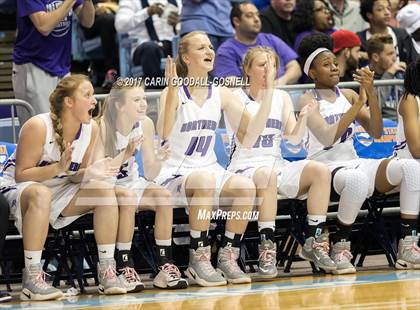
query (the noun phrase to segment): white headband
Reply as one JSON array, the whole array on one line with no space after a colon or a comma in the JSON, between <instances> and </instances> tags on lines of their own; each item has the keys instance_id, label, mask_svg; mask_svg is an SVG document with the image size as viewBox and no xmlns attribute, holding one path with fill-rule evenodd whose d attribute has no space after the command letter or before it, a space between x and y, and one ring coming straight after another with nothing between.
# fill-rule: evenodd
<instances>
[{"instance_id":1,"label":"white headband","mask_svg":"<svg viewBox=\"0 0 420 310\"><path fill-rule=\"evenodd\" d=\"M313 52L311 53L305 62L303 70L306 75L309 76L308 73L311 65L316 56L317 56L321 53L325 51L329 51L329 49L325 48L318 48Z\"/></svg>"}]
</instances>

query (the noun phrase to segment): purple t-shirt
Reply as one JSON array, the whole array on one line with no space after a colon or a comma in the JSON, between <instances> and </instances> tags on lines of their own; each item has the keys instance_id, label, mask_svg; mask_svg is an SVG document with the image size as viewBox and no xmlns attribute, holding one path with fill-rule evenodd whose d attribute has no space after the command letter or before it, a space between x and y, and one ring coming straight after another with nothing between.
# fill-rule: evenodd
<instances>
[{"instance_id":1,"label":"purple t-shirt","mask_svg":"<svg viewBox=\"0 0 420 310\"><path fill-rule=\"evenodd\" d=\"M81 0L77 0L73 8L65 18L59 22L52 32L47 36L43 36L36 28L29 17L32 13L43 11L49 12L54 10L64 2L60 0L17 0L17 36L13 53L13 63L20 64L31 63L54 76L62 77L70 71L71 49L71 27L73 10L84 2Z\"/></svg>"},{"instance_id":2,"label":"purple t-shirt","mask_svg":"<svg viewBox=\"0 0 420 310\"><path fill-rule=\"evenodd\" d=\"M277 53L280 58L280 66L276 77L279 77L283 75L285 71L285 67L289 62L298 58L298 55L283 41L274 35L266 33L259 33L255 44L251 45L246 45L236 40L234 37L227 40L218 48L215 63L215 68L213 72L214 76L218 77L237 76L242 76L242 63L245 55L249 48L256 46L265 46L270 47Z\"/></svg>"}]
</instances>

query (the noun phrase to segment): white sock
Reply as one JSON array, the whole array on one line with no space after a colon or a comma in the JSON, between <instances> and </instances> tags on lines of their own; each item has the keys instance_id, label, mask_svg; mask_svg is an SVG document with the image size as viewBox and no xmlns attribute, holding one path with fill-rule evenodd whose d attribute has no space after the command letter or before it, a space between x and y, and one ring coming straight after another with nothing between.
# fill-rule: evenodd
<instances>
[{"instance_id":1,"label":"white sock","mask_svg":"<svg viewBox=\"0 0 420 310\"><path fill-rule=\"evenodd\" d=\"M27 270L29 267L29 265L40 264L41 262L42 250L36 251L30 251L24 250L24 256L25 266Z\"/></svg>"},{"instance_id":2,"label":"white sock","mask_svg":"<svg viewBox=\"0 0 420 310\"><path fill-rule=\"evenodd\" d=\"M119 251L127 251L131 250L131 248L132 242L123 243L121 242L117 242L116 247Z\"/></svg>"},{"instance_id":3,"label":"white sock","mask_svg":"<svg viewBox=\"0 0 420 310\"><path fill-rule=\"evenodd\" d=\"M233 240L235 236L235 233L231 232L226 230L225 232L225 236Z\"/></svg>"},{"instance_id":4,"label":"white sock","mask_svg":"<svg viewBox=\"0 0 420 310\"><path fill-rule=\"evenodd\" d=\"M172 239L171 241L171 239L165 240L161 240L155 239L156 243L156 245L161 246L171 246Z\"/></svg>"},{"instance_id":5,"label":"white sock","mask_svg":"<svg viewBox=\"0 0 420 310\"><path fill-rule=\"evenodd\" d=\"M193 238L200 238L201 234L201 231L199 231L191 229L190 232L190 236Z\"/></svg>"},{"instance_id":6,"label":"white sock","mask_svg":"<svg viewBox=\"0 0 420 310\"><path fill-rule=\"evenodd\" d=\"M98 249L98 253L99 261L100 261L104 259L109 259L114 258L115 244L103 244L99 245L98 243L97 247Z\"/></svg>"},{"instance_id":7,"label":"white sock","mask_svg":"<svg viewBox=\"0 0 420 310\"><path fill-rule=\"evenodd\" d=\"M259 233L262 229L268 228L274 231L275 229L275 221L268 221L264 222L258 221L258 229Z\"/></svg>"},{"instance_id":8,"label":"white sock","mask_svg":"<svg viewBox=\"0 0 420 310\"><path fill-rule=\"evenodd\" d=\"M317 226L321 223L325 222L326 220L326 215L312 215L308 214L307 217L307 221L309 226Z\"/></svg>"}]
</instances>

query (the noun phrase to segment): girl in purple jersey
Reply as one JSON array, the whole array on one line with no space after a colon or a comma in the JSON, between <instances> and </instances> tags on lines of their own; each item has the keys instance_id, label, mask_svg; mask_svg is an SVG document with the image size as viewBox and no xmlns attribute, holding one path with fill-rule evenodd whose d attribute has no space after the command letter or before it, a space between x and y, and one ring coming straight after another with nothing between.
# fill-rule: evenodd
<instances>
[{"instance_id":1,"label":"girl in purple jersey","mask_svg":"<svg viewBox=\"0 0 420 310\"><path fill-rule=\"evenodd\" d=\"M308 160L289 162L282 157L280 146L282 140L288 145L299 145L305 133L308 115L312 113L313 105L309 105L302 109L296 121L293 106L291 99L287 92L275 88L273 95L273 101L267 123L257 142L250 148L244 147L233 134L231 161L229 167L230 171L246 176L252 179L256 186L258 199L262 202L258 207L259 213L258 226L260 234L259 254L260 253L258 276L265 278L271 278L277 276L276 253L276 242L274 238L275 222L277 211L277 193L286 198L295 198L307 194L308 215L307 220L308 225L305 235L306 240L301 253L302 258L314 262L316 266L328 271L336 270L336 266L329 256L328 234L322 234L325 223L330 193L330 172L324 164ZM248 112L252 115L256 113L262 104L260 90L264 88L265 80L267 55L272 56L276 61L276 68L279 61L278 57L272 49L265 47L254 47L247 52L243 62L244 76L249 82L249 87L234 91L246 105ZM228 131L230 126L226 120Z\"/></svg>"},{"instance_id":2,"label":"girl in purple jersey","mask_svg":"<svg viewBox=\"0 0 420 310\"><path fill-rule=\"evenodd\" d=\"M157 130L161 138L168 141L171 148L171 155L165 163L157 182L167 187L175 197L187 205L191 229L190 256L189 266L186 273L191 280L203 286L226 285L226 280L232 283L247 283L252 280L239 267L237 263L239 256L240 241L248 223L245 211L251 211L254 205L255 187L250 179L230 173L218 165L214 149L216 131L221 115L221 110L225 113L238 137L246 145L254 144L264 126L271 106L275 69L272 57L268 58L267 81L262 107L252 119L238 99L226 88L208 83L208 73L213 70L215 53L207 35L202 32L192 32L181 39L176 64L169 58L166 65L166 76L169 80L169 85L163 92L160 100L161 104ZM210 212L218 199L220 205L230 205L225 233L217 260L217 273L210 262L211 253L207 235L210 223ZM192 82L188 85L176 83L178 77L187 78Z\"/></svg>"},{"instance_id":3,"label":"girl in purple jersey","mask_svg":"<svg viewBox=\"0 0 420 310\"><path fill-rule=\"evenodd\" d=\"M62 292L46 283L41 264L41 256L50 223L56 229L64 227L82 215L94 211L94 233L97 244L99 260L98 267L99 293L104 294L117 294L126 293L126 289L117 276L115 268L114 251L118 225L118 200L131 195L125 190L114 191L114 186L97 179L110 177L118 173L118 168L112 166L108 160L88 165L98 126L92 120L92 112L96 104L92 85L86 76L73 75L62 80L50 96L51 112L35 116L28 120L22 128L16 151L5 165L2 191L8 200L16 219L16 224L23 237L25 263L21 299L26 300L45 300L63 297Z\"/></svg>"},{"instance_id":4,"label":"girl in purple jersey","mask_svg":"<svg viewBox=\"0 0 420 310\"><path fill-rule=\"evenodd\" d=\"M98 158L113 157L113 161L121 168L114 183L119 187L128 188L136 194L136 205L132 206L126 206L120 209L120 215L117 242L117 270L122 274L129 292L140 291L144 286L135 270L131 252L131 245L134 233L135 215L136 210L150 210L155 212L155 227L154 231L156 243L156 253L159 271L153 282L155 287L172 289L185 288L189 285L186 280L181 277L181 273L173 263L172 256L172 229L173 207L170 192L153 182L154 178L159 174L163 162L169 155L168 145L161 147L155 152L154 142L155 132L153 121L146 114L147 104L144 89L136 85L126 85L116 82L112 88L98 121L100 130L95 154ZM141 152L145 178L139 176L138 167L135 156L136 152Z\"/></svg>"},{"instance_id":5,"label":"girl in purple jersey","mask_svg":"<svg viewBox=\"0 0 420 310\"><path fill-rule=\"evenodd\" d=\"M304 73L315 82L315 89L301 97L301 107L314 100L317 104L317 109L308 118L307 126L309 130L308 147L308 157L325 163L331 169L333 178L332 183L333 194L339 202L337 229L333 242L331 255L336 262L339 270L346 272L354 268L351 263L350 243L349 238L352 226L365 199L373 195L375 191L381 193L386 193L394 189L400 190L401 237L398 249L396 268L401 269L419 268L420 258L417 246L413 246L417 231L417 217L419 210L420 188L420 166L414 160L397 158L375 159L359 158L353 145L353 139L355 132L355 122L359 123L370 136L378 138L382 135L383 123L381 112L373 83L373 72L367 67L358 70L353 79L361 84L359 94L349 89L340 89L336 86L339 82L339 71L336 57L331 51L331 41L329 37L320 34L304 38L299 48L299 53L304 64Z\"/></svg>"},{"instance_id":6,"label":"girl in purple jersey","mask_svg":"<svg viewBox=\"0 0 420 310\"><path fill-rule=\"evenodd\" d=\"M405 92L398 106L397 144L394 149L397 157L400 158L415 159L420 166L420 83L420 59L415 63L411 63L408 67L405 74L404 85ZM410 242L413 249L416 249L415 254L420 258L420 248L418 247L419 237L417 233L418 231L418 220L420 208L420 201L416 210L415 207L409 217L408 217L411 223L411 236L406 237ZM416 269L420 269L420 265L417 261Z\"/></svg>"}]
</instances>

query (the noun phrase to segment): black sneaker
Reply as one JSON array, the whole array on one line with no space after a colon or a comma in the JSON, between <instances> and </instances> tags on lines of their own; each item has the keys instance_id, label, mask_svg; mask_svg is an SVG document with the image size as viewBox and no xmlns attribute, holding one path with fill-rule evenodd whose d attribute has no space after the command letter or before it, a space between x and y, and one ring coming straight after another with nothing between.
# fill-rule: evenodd
<instances>
[{"instance_id":1,"label":"black sneaker","mask_svg":"<svg viewBox=\"0 0 420 310\"><path fill-rule=\"evenodd\" d=\"M12 298L12 297L9 293L1 291L0 292L0 302L7 302L11 300Z\"/></svg>"}]
</instances>

